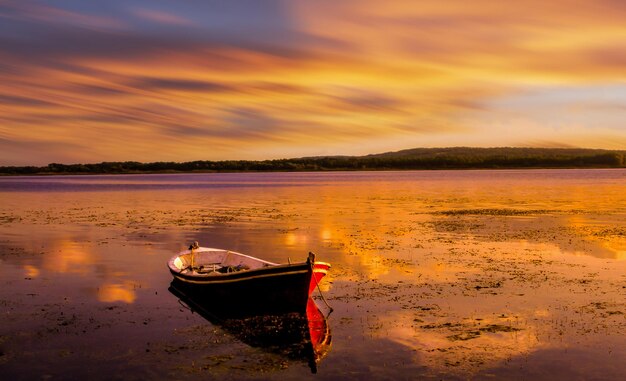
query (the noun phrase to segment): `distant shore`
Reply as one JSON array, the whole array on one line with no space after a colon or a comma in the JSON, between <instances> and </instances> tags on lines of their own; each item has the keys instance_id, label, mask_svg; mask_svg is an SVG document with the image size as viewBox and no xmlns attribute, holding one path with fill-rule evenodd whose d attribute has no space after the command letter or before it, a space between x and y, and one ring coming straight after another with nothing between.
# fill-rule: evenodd
<instances>
[{"instance_id":1,"label":"distant shore","mask_svg":"<svg viewBox=\"0 0 626 381\"><path fill-rule=\"evenodd\" d=\"M0 175L70 175L115 174L186 173L229 172L292 172L315 171L366 171L389 170L451 170L474 169L535 169L554 168L558 169L575 168L626 168L626 151L622 150L541 148L478 148L454 147L452 148L422 148L362 156L331 156L268 160L238 160L142 163L133 161L117 162L105 162L93 164L66 164L52 163L45 166L0 166Z\"/></svg>"}]
</instances>

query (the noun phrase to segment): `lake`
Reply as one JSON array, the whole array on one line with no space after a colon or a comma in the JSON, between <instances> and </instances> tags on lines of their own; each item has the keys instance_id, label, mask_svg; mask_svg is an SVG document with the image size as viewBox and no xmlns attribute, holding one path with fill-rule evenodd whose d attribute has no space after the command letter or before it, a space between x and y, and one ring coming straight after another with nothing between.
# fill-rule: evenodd
<instances>
[{"instance_id":1,"label":"lake","mask_svg":"<svg viewBox=\"0 0 626 381\"><path fill-rule=\"evenodd\" d=\"M245 379L315 380L410 379L579 379L612 380L624 377L626 364L626 170L545 170L524 170L186 174L19 177L0 177L0 375L10 380L48 380ZM168 291L172 277L165 264L169 258L196 240L203 246L233 250L275 262L303 261L310 250L333 267L319 286L333 311L326 321L332 333L332 347L319 362L316 375L296 351L277 342L250 341L225 325L205 320ZM330 310L316 292L316 303L325 314ZM237 300L216 300L217 305Z\"/></svg>"}]
</instances>

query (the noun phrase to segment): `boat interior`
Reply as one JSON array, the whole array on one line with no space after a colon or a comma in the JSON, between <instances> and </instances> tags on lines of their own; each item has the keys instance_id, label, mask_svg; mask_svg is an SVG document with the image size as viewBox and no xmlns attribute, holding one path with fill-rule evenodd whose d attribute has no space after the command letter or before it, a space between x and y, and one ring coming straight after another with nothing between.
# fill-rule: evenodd
<instances>
[{"instance_id":1,"label":"boat interior","mask_svg":"<svg viewBox=\"0 0 626 381\"><path fill-rule=\"evenodd\" d=\"M265 267L278 265L277 264L235 252L226 250L200 247L201 248L183 252L174 260L172 264L177 271L181 273L190 273L197 274L216 275L245 270L259 269Z\"/></svg>"}]
</instances>

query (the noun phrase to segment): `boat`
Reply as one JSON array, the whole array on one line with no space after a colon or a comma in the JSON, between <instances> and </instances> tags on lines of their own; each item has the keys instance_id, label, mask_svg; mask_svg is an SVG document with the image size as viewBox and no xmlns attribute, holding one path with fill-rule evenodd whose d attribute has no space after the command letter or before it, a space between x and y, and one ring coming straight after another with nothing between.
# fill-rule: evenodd
<instances>
[{"instance_id":1,"label":"boat","mask_svg":"<svg viewBox=\"0 0 626 381\"><path fill-rule=\"evenodd\" d=\"M280 264L271 262L237 252L223 249L200 247L196 242L187 249L172 257L168 262L169 271L178 282L180 288L195 292L201 290L203 294L227 308L231 308L236 314L239 305L245 305L247 310L259 315L294 312L304 314L306 311L308 299L330 267L329 263L316 261L312 252L304 262Z\"/></svg>"},{"instance_id":2,"label":"boat","mask_svg":"<svg viewBox=\"0 0 626 381\"><path fill-rule=\"evenodd\" d=\"M168 290L193 312L197 313L212 324L220 327L243 343L290 359L307 363L312 373L316 373L319 362L330 352L332 341L332 337L327 314L325 316L311 297L307 298L305 313L294 313L263 315L258 315L253 307L243 304L239 304L235 314L228 304L217 303L200 289L191 287L178 279L173 279Z\"/></svg>"}]
</instances>

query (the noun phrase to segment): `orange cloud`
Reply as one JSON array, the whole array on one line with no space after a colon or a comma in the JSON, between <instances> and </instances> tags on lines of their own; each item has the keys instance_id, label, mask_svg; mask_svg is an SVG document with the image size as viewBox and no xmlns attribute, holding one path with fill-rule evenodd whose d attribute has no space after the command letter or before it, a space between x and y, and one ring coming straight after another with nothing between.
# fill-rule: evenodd
<instances>
[{"instance_id":1,"label":"orange cloud","mask_svg":"<svg viewBox=\"0 0 626 381\"><path fill-rule=\"evenodd\" d=\"M212 10L200 5L196 8L147 9L113 0L109 8L95 4L91 10L47 6L46 11L30 2L23 6L6 6L0 11L8 32L0 33L0 164L45 164L52 162L135 160L259 159L322 154L362 154L421 146L492 145L524 145L531 141L553 141L559 145L615 148L615 142L626 142L626 132L616 121L624 119L626 92L621 73L626 61L624 6L609 0L573 6L566 2L510 4L479 1L467 3L397 1L390 4L371 1L277 3L271 12L261 9L240 10L225 3ZM611 86L614 99L596 99L597 92ZM557 114L534 106L538 104L556 104ZM574 100L567 98L568 91L587 94ZM564 122L562 110L576 110Z\"/></svg>"}]
</instances>

